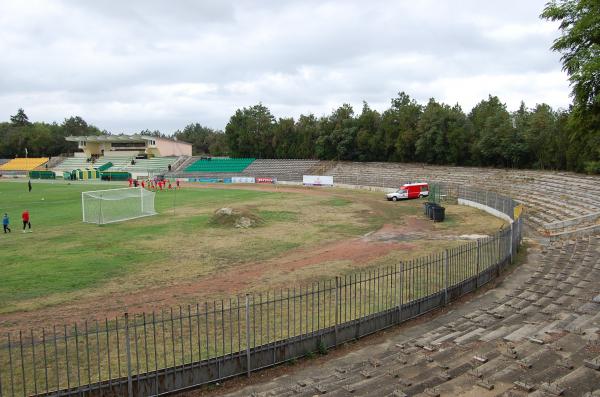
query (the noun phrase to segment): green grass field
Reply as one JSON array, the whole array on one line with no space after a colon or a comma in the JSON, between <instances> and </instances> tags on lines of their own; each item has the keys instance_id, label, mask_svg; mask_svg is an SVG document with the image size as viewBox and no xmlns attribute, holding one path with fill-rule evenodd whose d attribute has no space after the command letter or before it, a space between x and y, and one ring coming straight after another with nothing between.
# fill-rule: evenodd
<instances>
[{"instance_id":1,"label":"green grass field","mask_svg":"<svg viewBox=\"0 0 600 397\"><path fill-rule=\"evenodd\" d=\"M278 192L222 188L203 189L191 188L157 193L155 206L160 215L101 226L81 222L81 191L105 189L111 186L35 182L31 193L23 182L1 182L0 187L0 214L7 212L11 218L12 234L0 234L0 259L2 274L0 289L0 315L34 312L50 307L67 307L86 300L104 302L113 298L113 294L143 293L154 288L171 288L175 297L180 286L217 274L232 274L244 281L245 273L236 274L238 266L245 266L244 271L260 272L253 284L240 284L240 288L262 288L352 271L355 262L323 258L323 264L313 263L300 269L277 269L277 260L292 253L354 238L376 230L387 224L402 225L406 220L420 216L421 202L390 203L383 200L380 193L329 189L326 194L307 194L306 190ZM455 215L449 215L449 224L430 225L431 230L443 232L453 223L466 223L465 228L472 232L481 233L493 232L502 222L486 215L471 216L479 211L461 208ZM220 226L209 222L216 209L230 207L250 212L262 220L259 227L243 230ZM30 210L33 233L21 233L20 215L24 209ZM439 246L424 244L415 248L412 256L439 250ZM223 294L235 290L235 279L222 288ZM385 255L372 260L374 265L385 262ZM451 246L461 241L442 241L440 246ZM402 253L394 252L386 257L396 260ZM140 299L152 300L151 294ZM118 189L124 185L111 185Z\"/></svg>"},{"instance_id":2,"label":"green grass field","mask_svg":"<svg viewBox=\"0 0 600 397\"><path fill-rule=\"evenodd\" d=\"M136 264L165 260L169 254L168 250L157 247L153 250L144 249L147 241L159 239L179 226L167 220L179 217L172 212L174 196L173 192L157 194L156 207L162 215L149 219L144 219L99 227L81 222L81 192L107 186L96 187L88 185L36 184L30 194L23 183L1 183L0 188L0 211L8 213L11 219L13 233L0 236L0 261L3 265L3 282L0 288L0 303L2 307L11 302L90 287L101 281L122 275L135 269ZM266 194L260 192L242 191L177 191L177 204L183 208L199 200L205 205L242 200L254 200ZM23 209L30 210L33 233L21 234L20 215ZM206 216L192 216L182 228L190 230L204 227Z\"/></svg>"},{"instance_id":3,"label":"green grass field","mask_svg":"<svg viewBox=\"0 0 600 397\"><path fill-rule=\"evenodd\" d=\"M305 197L289 200L290 194L241 190L207 189L182 189L177 192L158 192L156 196L156 208L160 216L101 226L81 223L81 191L108 188L103 186L37 183L29 194L24 183L0 183L0 213L9 213L13 233L0 236L0 260L2 264L3 282L0 286L0 311L5 311L18 302L96 287L100 283L151 268L174 259L178 262L190 262L190 244L202 249L192 250L197 258L194 270L201 275L203 267L216 268L225 266L224 261L235 262L265 259L314 239L307 231L265 236L275 223L295 223L300 213L290 208L282 211L282 207L298 207L302 204L318 205ZM253 231L223 230L211 228L208 221L213 211L221 207L259 207L255 212L265 220L265 225ZM21 234L20 215L24 209L30 210L33 233ZM215 241L214 250L207 246L207 237L215 238L236 237L231 241ZM358 233L368 225L358 221L352 223ZM339 201L323 204L323 206L340 206ZM169 280L173 274L163 276Z\"/></svg>"}]
</instances>

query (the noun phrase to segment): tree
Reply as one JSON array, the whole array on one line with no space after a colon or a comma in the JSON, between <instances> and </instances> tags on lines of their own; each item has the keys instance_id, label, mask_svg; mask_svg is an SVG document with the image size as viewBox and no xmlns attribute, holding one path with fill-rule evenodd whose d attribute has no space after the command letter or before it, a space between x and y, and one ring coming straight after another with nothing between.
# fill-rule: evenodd
<instances>
[{"instance_id":1,"label":"tree","mask_svg":"<svg viewBox=\"0 0 600 397\"><path fill-rule=\"evenodd\" d=\"M546 4L541 17L553 21L560 21L559 27L563 35L555 40L552 49L562 54L563 69L568 73L572 87L575 104L583 108L596 107L600 105L600 2L596 0L554 0Z\"/></svg>"},{"instance_id":2,"label":"tree","mask_svg":"<svg viewBox=\"0 0 600 397\"><path fill-rule=\"evenodd\" d=\"M378 144L383 145L382 149L383 153L381 159L388 161L401 161L406 162L415 161L415 146L418 138L417 133L417 125L422 112L422 106L412 99L405 92L399 92L398 97L391 100L392 105L390 109L386 110L382 115L380 140Z\"/></svg>"},{"instance_id":3,"label":"tree","mask_svg":"<svg viewBox=\"0 0 600 397\"><path fill-rule=\"evenodd\" d=\"M512 163L511 147L514 137L511 117L507 110L505 105L500 101L498 97L489 95L488 99L482 101L475 106L469 114L469 118L472 124L477 138L472 149L476 165L505 166Z\"/></svg>"},{"instance_id":4,"label":"tree","mask_svg":"<svg viewBox=\"0 0 600 397\"><path fill-rule=\"evenodd\" d=\"M474 137L472 125L460 106L457 104L448 110L449 115L447 136L448 144L448 150L447 159L450 164L459 165L471 165L470 149L474 142Z\"/></svg>"},{"instance_id":5,"label":"tree","mask_svg":"<svg viewBox=\"0 0 600 397\"><path fill-rule=\"evenodd\" d=\"M567 125L569 146L566 155L567 168L576 171L584 171L592 173L600 173L600 3L596 0L553 0L546 5L542 14L541 18L560 22L561 36L555 40L552 49L562 54L563 69L568 73L571 85L574 102Z\"/></svg>"},{"instance_id":6,"label":"tree","mask_svg":"<svg viewBox=\"0 0 600 397\"><path fill-rule=\"evenodd\" d=\"M28 116L27 116L22 108L19 108L16 115L10 116L10 119L11 123L17 126L25 126L31 124L29 121Z\"/></svg>"},{"instance_id":7,"label":"tree","mask_svg":"<svg viewBox=\"0 0 600 397\"><path fill-rule=\"evenodd\" d=\"M297 158L316 158L315 146L315 142L318 136L319 123L317 119L312 113L308 115L301 115L295 125L295 133L297 134L298 138Z\"/></svg>"},{"instance_id":8,"label":"tree","mask_svg":"<svg viewBox=\"0 0 600 397\"><path fill-rule=\"evenodd\" d=\"M357 155L356 151L355 142L358 129L355 124L354 113L352 106L348 104L344 104L335 110L331 116L325 118L321 118L319 124L319 136L317 140L315 149L318 158L332 160L355 160Z\"/></svg>"},{"instance_id":9,"label":"tree","mask_svg":"<svg viewBox=\"0 0 600 397\"><path fill-rule=\"evenodd\" d=\"M273 130L273 135L272 144L275 158L285 159L286 158L295 158L296 151L297 147L296 142L295 126L293 118L281 118L276 124Z\"/></svg>"},{"instance_id":10,"label":"tree","mask_svg":"<svg viewBox=\"0 0 600 397\"><path fill-rule=\"evenodd\" d=\"M357 120L358 128L358 132L356 138L356 143L357 159L360 161L372 161L377 160L377 152L375 144L377 135L381 121L381 115L376 111L371 109L367 103L363 101L363 108L361 113Z\"/></svg>"},{"instance_id":11,"label":"tree","mask_svg":"<svg viewBox=\"0 0 600 397\"><path fill-rule=\"evenodd\" d=\"M260 103L249 108L238 109L235 114L231 117L225 129L231 154L235 156L245 157L272 158L274 153L272 143L273 131L275 124L275 119L267 107Z\"/></svg>"},{"instance_id":12,"label":"tree","mask_svg":"<svg viewBox=\"0 0 600 397\"><path fill-rule=\"evenodd\" d=\"M528 165L542 169L549 168L554 168L557 148L557 140L556 117L551 107L546 104L540 104L531 112L526 113L524 125L522 126L523 136L531 157Z\"/></svg>"},{"instance_id":13,"label":"tree","mask_svg":"<svg viewBox=\"0 0 600 397\"><path fill-rule=\"evenodd\" d=\"M470 125L467 120L466 116L458 105L451 107L449 105L437 103L432 97L421 115L417 128L416 154L418 158L423 160L428 163L441 164L463 164L468 162L470 137Z\"/></svg>"},{"instance_id":14,"label":"tree","mask_svg":"<svg viewBox=\"0 0 600 397\"><path fill-rule=\"evenodd\" d=\"M173 134L175 138L192 144L192 151L194 155L204 154L219 155L226 154L228 151L225 134L221 131L214 130L197 123L193 123L186 126L182 131L178 130Z\"/></svg>"},{"instance_id":15,"label":"tree","mask_svg":"<svg viewBox=\"0 0 600 397\"><path fill-rule=\"evenodd\" d=\"M98 135L102 135L102 133L96 126L90 125L83 119L79 116L73 116L69 118L66 118L62 124L63 134L65 136L81 136Z\"/></svg>"}]
</instances>

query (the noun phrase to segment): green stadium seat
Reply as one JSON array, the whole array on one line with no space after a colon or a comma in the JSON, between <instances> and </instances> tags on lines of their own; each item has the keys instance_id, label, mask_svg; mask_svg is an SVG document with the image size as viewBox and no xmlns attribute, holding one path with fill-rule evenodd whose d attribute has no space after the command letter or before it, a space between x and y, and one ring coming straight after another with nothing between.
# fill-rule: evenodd
<instances>
[{"instance_id":1,"label":"green stadium seat","mask_svg":"<svg viewBox=\"0 0 600 397\"><path fill-rule=\"evenodd\" d=\"M195 162L186 168L184 172L199 172L222 173L236 173L243 172L256 159L252 158L215 158L213 159L201 159Z\"/></svg>"}]
</instances>

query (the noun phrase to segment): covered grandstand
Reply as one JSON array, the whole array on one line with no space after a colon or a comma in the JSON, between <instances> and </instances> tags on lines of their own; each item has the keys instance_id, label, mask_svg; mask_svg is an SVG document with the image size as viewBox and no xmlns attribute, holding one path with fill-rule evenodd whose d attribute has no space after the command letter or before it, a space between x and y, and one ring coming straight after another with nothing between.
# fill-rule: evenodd
<instances>
[{"instance_id":1,"label":"covered grandstand","mask_svg":"<svg viewBox=\"0 0 600 397\"><path fill-rule=\"evenodd\" d=\"M189 143L168 138L139 135L121 135L117 136L107 135L100 136L70 136L65 139L78 142L78 146L81 151L76 153L73 157L66 158L57 164L53 165L52 170L60 175L82 169L95 169L108 172L128 173L135 178L163 174L171 170L171 167L180 164L186 159L190 158L192 147Z\"/></svg>"},{"instance_id":2,"label":"covered grandstand","mask_svg":"<svg viewBox=\"0 0 600 397\"><path fill-rule=\"evenodd\" d=\"M135 134L137 135L109 135L87 136L72 136L66 137L66 141L78 142L78 147L83 153L85 158L91 158L103 156L115 156L134 157L142 155L149 157L182 156L192 156L192 145L189 143L169 138Z\"/></svg>"},{"instance_id":3,"label":"covered grandstand","mask_svg":"<svg viewBox=\"0 0 600 397\"><path fill-rule=\"evenodd\" d=\"M89 169L93 168L101 171L122 172L127 172L134 176L150 176L167 172L170 166L178 161L178 157L158 157L146 159L139 159L129 156L103 156L96 159L88 159L81 157L73 157L67 158L53 169L57 174L68 173L74 170L83 169Z\"/></svg>"}]
</instances>

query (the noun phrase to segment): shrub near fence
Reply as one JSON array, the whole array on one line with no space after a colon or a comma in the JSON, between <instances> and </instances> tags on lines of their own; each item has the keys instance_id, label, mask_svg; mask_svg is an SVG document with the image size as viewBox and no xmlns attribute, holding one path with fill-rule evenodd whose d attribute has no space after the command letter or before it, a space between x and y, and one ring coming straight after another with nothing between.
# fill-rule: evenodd
<instances>
[{"instance_id":1,"label":"shrub near fence","mask_svg":"<svg viewBox=\"0 0 600 397\"><path fill-rule=\"evenodd\" d=\"M0 396L33 395L71 396L83 393L97 396L111 394L133 396L158 395L217 381L281 363L379 331L440 307L492 280L511 259L521 241L522 222L520 218L493 236L433 255L369 271L364 271L293 288L243 296L158 312L125 315L114 319L8 334L0 339ZM447 187L439 187L464 199L498 206L497 210L509 214L514 203L511 199L463 188L451 190Z\"/></svg>"}]
</instances>

